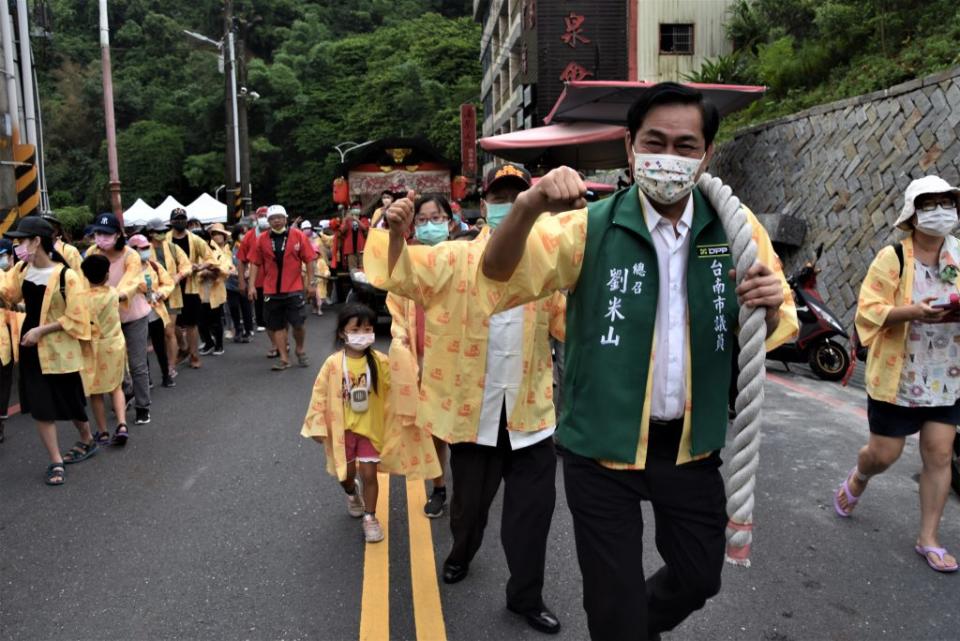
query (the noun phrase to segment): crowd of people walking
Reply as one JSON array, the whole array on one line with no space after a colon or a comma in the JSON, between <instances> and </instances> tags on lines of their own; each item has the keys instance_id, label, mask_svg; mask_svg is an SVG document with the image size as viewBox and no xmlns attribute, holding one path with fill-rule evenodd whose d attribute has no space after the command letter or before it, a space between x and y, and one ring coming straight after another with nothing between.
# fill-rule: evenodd
<instances>
[{"instance_id":1,"label":"crowd of people walking","mask_svg":"<svg viewBox=\"0 0 960 641\"><path fill-rule=\"evenodd\" d=\"M65 465L85 460L105 445L124 446L130 438L125 408L131 398L136 426L151 421L151 344L163 387L174 387L179 365L201 369L203 356L224 354L227 323L235 343L248 343L258 330L269 335L273 371L309 366L304 323L308 309L320 315L338 269L364 272L371 285L384 291L392 322L389 354L374 349L377 311L356 300L343 301L332 336L333 352L320 366L300 433L322 445L328 470L344 491L347 515L358 519L367 544L385 538L376 514L379 471L431 481L424 515L433 519L449 511L453 544L443 563L442 580L450 585L466 579L483 540L492 501L504 485L501 540L507 563L506 607L542 633L557 633L562 623L543 598L548 536L555 507L557 454L561 453L590 634L593 639L655 638L677 626L719 592L727 522L720 456L728 428L728 399L740 306L763 309L768 350L797 336L797 311L768 233L748 209L746 219L757 247L757 263L735 284L730 244L713 203L695 185L712 157L720 116L700 93L670 82L648 88L628 113L632 185L588 207L585 181L571 168L554 169L534 183L527 169L510 163L493 168L484 179L481 206L485 227L469 228L444 196L385 193L371 221L352 209L316 234L313 223L291 224L282 205L261 208L250 226L198 228L182 209L127 234L112 214L99 215L90 230L94 244L83 253L64 242L55 217L22 219L0 247L5 329L0 336L0 410L7 406L13 363L19 363L21 410L33 417L50 458L46 483L64 484ZM910 183L896 227L909 235L878 253L861 288L856 323L867 353L869 440L832 500L839 517L850 518L871 479L899 459L907 436L919 432L923 470L920 479L920 525L915 550L934 571L953 572L959 566L937 537L949 485L950 450L960 417L960 248L955 237L960 191L934 175ZM652 503L661 569L643 576L643 501ZM55 421L73 421L80 440L61 457ZM564 349L562 380L555 381L554 356ZM108 401L118 418L111 434L105 421ZM85 413L89 395L96 428Z\"/></svg>"}]
</instances>

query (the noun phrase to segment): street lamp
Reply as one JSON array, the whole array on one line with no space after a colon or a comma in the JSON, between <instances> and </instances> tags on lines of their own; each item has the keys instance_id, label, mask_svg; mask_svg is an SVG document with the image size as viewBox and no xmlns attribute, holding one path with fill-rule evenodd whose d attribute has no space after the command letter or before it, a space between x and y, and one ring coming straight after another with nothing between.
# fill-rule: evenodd
<instances>
[{"instance_id":1,"label":"street lamp","mask_svg":"<svg viewBox=\"0 0 960 641\"><path fill-rule=\"evenodd\" d=\"M344 141L332 147L340 154L341 166L345 161L345 156L350 152L373 143L375 141L367 141L363 143L357 143L353 141ZM340 148L346 146L345 150Z\"/></svg>"}]
</instances>

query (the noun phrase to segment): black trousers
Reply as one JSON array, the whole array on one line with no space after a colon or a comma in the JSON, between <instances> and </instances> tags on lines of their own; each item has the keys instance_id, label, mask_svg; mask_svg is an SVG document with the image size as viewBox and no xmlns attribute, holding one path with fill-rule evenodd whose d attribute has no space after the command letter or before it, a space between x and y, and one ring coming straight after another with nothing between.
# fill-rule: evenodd
<instances>
[{"instance_id":1,"label":"black trousers","mask_svg":"<svg viewBox=\"0 0 960 641\"><path fill-rule=\"evenodd\" d=\"M166 348L166 341L164 331L164 323L162 319L158 318L149 322L148 327L149 336L155 356L161 371L162 380L167 380L169 377L169 366Z\"/></svg>"},{"instance_id":2,"label":"black trousers","mask_svg":"<svg viewBox=\"0 0 960 641\"><path fill-rule=\"evenodd\" d=\"M10 363L4 366L0 366L0 419L6 419L8 416L9 403L11 395L14 372L16 366L15 362L11 359ZM4 331L2 328L0 331Z\"/></svg>"},{"instance_id":3,"label":"black trousers","mask_svg":"<svg viewBox=\"0 0 960 641\"><path fill-rule=\"evenodd\" d=\"M202 303L201 321L198 326L199 334L205 346L212 346L219 352L223 349L223 336L224 332L223 327L221 306L213 308L207 303Z\"/></svg>"},{"instance_id":4,"label":"black trousers","mask_svg":"<svg viewBox=\"0 0 960 641\"><path fill-rule=\"evenodd\" d=\"M266 322L264 310L264 296L262 287L258 287L256 290L257 295L255 300L254 309L257 326L262 327L266 327Z\"/></svg>"},{"instance_id":5,"label":"black trousers","mask_svg":"<svg viewBox=\"0 0 960 641\"><path fill-rule=\"evenodd\" d=\"M255 333L255 328L253 325L253 314L252 307L248 298L239 291L228 290L228 304L234 331L237 336L241 336L245 334L249 335Z\"/></svg>"},{"instance_id":6,"label":"black trousers","mask_svg":"<svg viewBox=\"0 0 960 641\"><path fill-rule=\"evenodd\" d=\"M592 640L644 640L674 628L719 591L725 550L725 490L719 470L721 462L718 452L707 459L677 466L675 460L680 430L672 423L651 425L649 451L644 471L609 470L593 460L564 451L564 487L573 519L577 553L584 584L584 604ZM642 560L643 521L640 504L646 500L652 502L655 522L655 544L666 565L645 581Z\"/></svg>"},{"instance_id":7,"label":"black trousers","mask_svg":"<svg viewBox=\"0 0 960 641\"><path fill-rule=\"evenodd\" d=\"M506 589L507 603L518 610L541 608L547 541L556 499L555 481L556 457L552 437L518 450L512 450L506 427L506 416L502 412L496 448L464 442L450 446L453 483L450 521L454 542L446 563L464 566L469 564L481 546L490 506L503 479L505 487L501 525L501 540L510 574Z\"/></svg>"}]
</instances>

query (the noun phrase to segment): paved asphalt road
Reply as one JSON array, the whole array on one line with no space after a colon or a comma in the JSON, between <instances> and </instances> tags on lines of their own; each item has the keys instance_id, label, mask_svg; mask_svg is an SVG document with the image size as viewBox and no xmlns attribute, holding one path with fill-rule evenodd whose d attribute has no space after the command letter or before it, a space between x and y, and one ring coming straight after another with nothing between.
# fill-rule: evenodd
<instances>
[{"instance_id":1,"label":"paved asphalt road","mask_svg":"<svg viewBox=\"0 0 960 641\"><path fill-rule=\"evenodd\" d=\"M134 429L127 449L102 451L90 461L67 468L67 486L52 489L41 484L45 461L31 422L22 416L11 419L0 453L0 639L357 639L363 624L370 635L401 639L445 635L451 639L543 639L504 608L505 563L499 544L499 502L494 506L486 542L464 583L439 587L443 612L428 599L436 584L429 556L438 567L451 543L446 516L432 523L432 537L409 537L407 486L401 478L390 482L387 541L366 556L358 522L347 517L341 489L324 471L321 448L298 436L314 375L331 348L332 316L309 319L310 368L270 373L264 338L251 345L229 345L226 357L206 357L203 371L183 371L174 390L156 389L152 424ZM874 481L852 520L834 516L830 497L866 436L863 390L846 389L771 365L759 477L752 569L726 567L722 594L665 639L752 639L776 641L815 639L960 639L960 575L935 575L912 550L918 515L916 474L920 465L915 438L894 470ZM562 640L587 638L570 517L560 491L551 534L545 598L563 621ZM960 552L960 502L951 496L942 527L942 542ZM648 572L658 568L651 521L644 543ZM74 440L71 426L59 427L64 448ZM422 497L409 508L418 520ZM363 598L365 566L371 592ZM411 554L420 573L412 582Z\"/></svg>"}]
</instances>

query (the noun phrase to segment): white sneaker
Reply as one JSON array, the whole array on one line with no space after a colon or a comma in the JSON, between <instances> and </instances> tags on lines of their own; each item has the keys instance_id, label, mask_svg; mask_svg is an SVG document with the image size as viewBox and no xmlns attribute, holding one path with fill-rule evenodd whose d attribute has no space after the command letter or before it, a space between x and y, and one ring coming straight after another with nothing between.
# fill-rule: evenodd
<instances>
[{"instance_id":1,"label":"white sneaker","mask_svg":"<svg viewBox=\"0 0 960 641\"><path fill-rule=\"evenodd\" d=\"M349 515L354 518L359 518L363 516L365 507L358 484L353 495L347 495L347 507Z\"/></svg>"},{"instance_id":2,"label":"white sneaker","mask_svg":"<svg viewBox=\"0 0 960 641\"><path fill-rule=\"evenodd\" d=\"M365 539L367 543L374 543L382 541L384 536L381 526L375 516L367 514L363 516L362 526Z\"/></svg>"}]
</instances>

